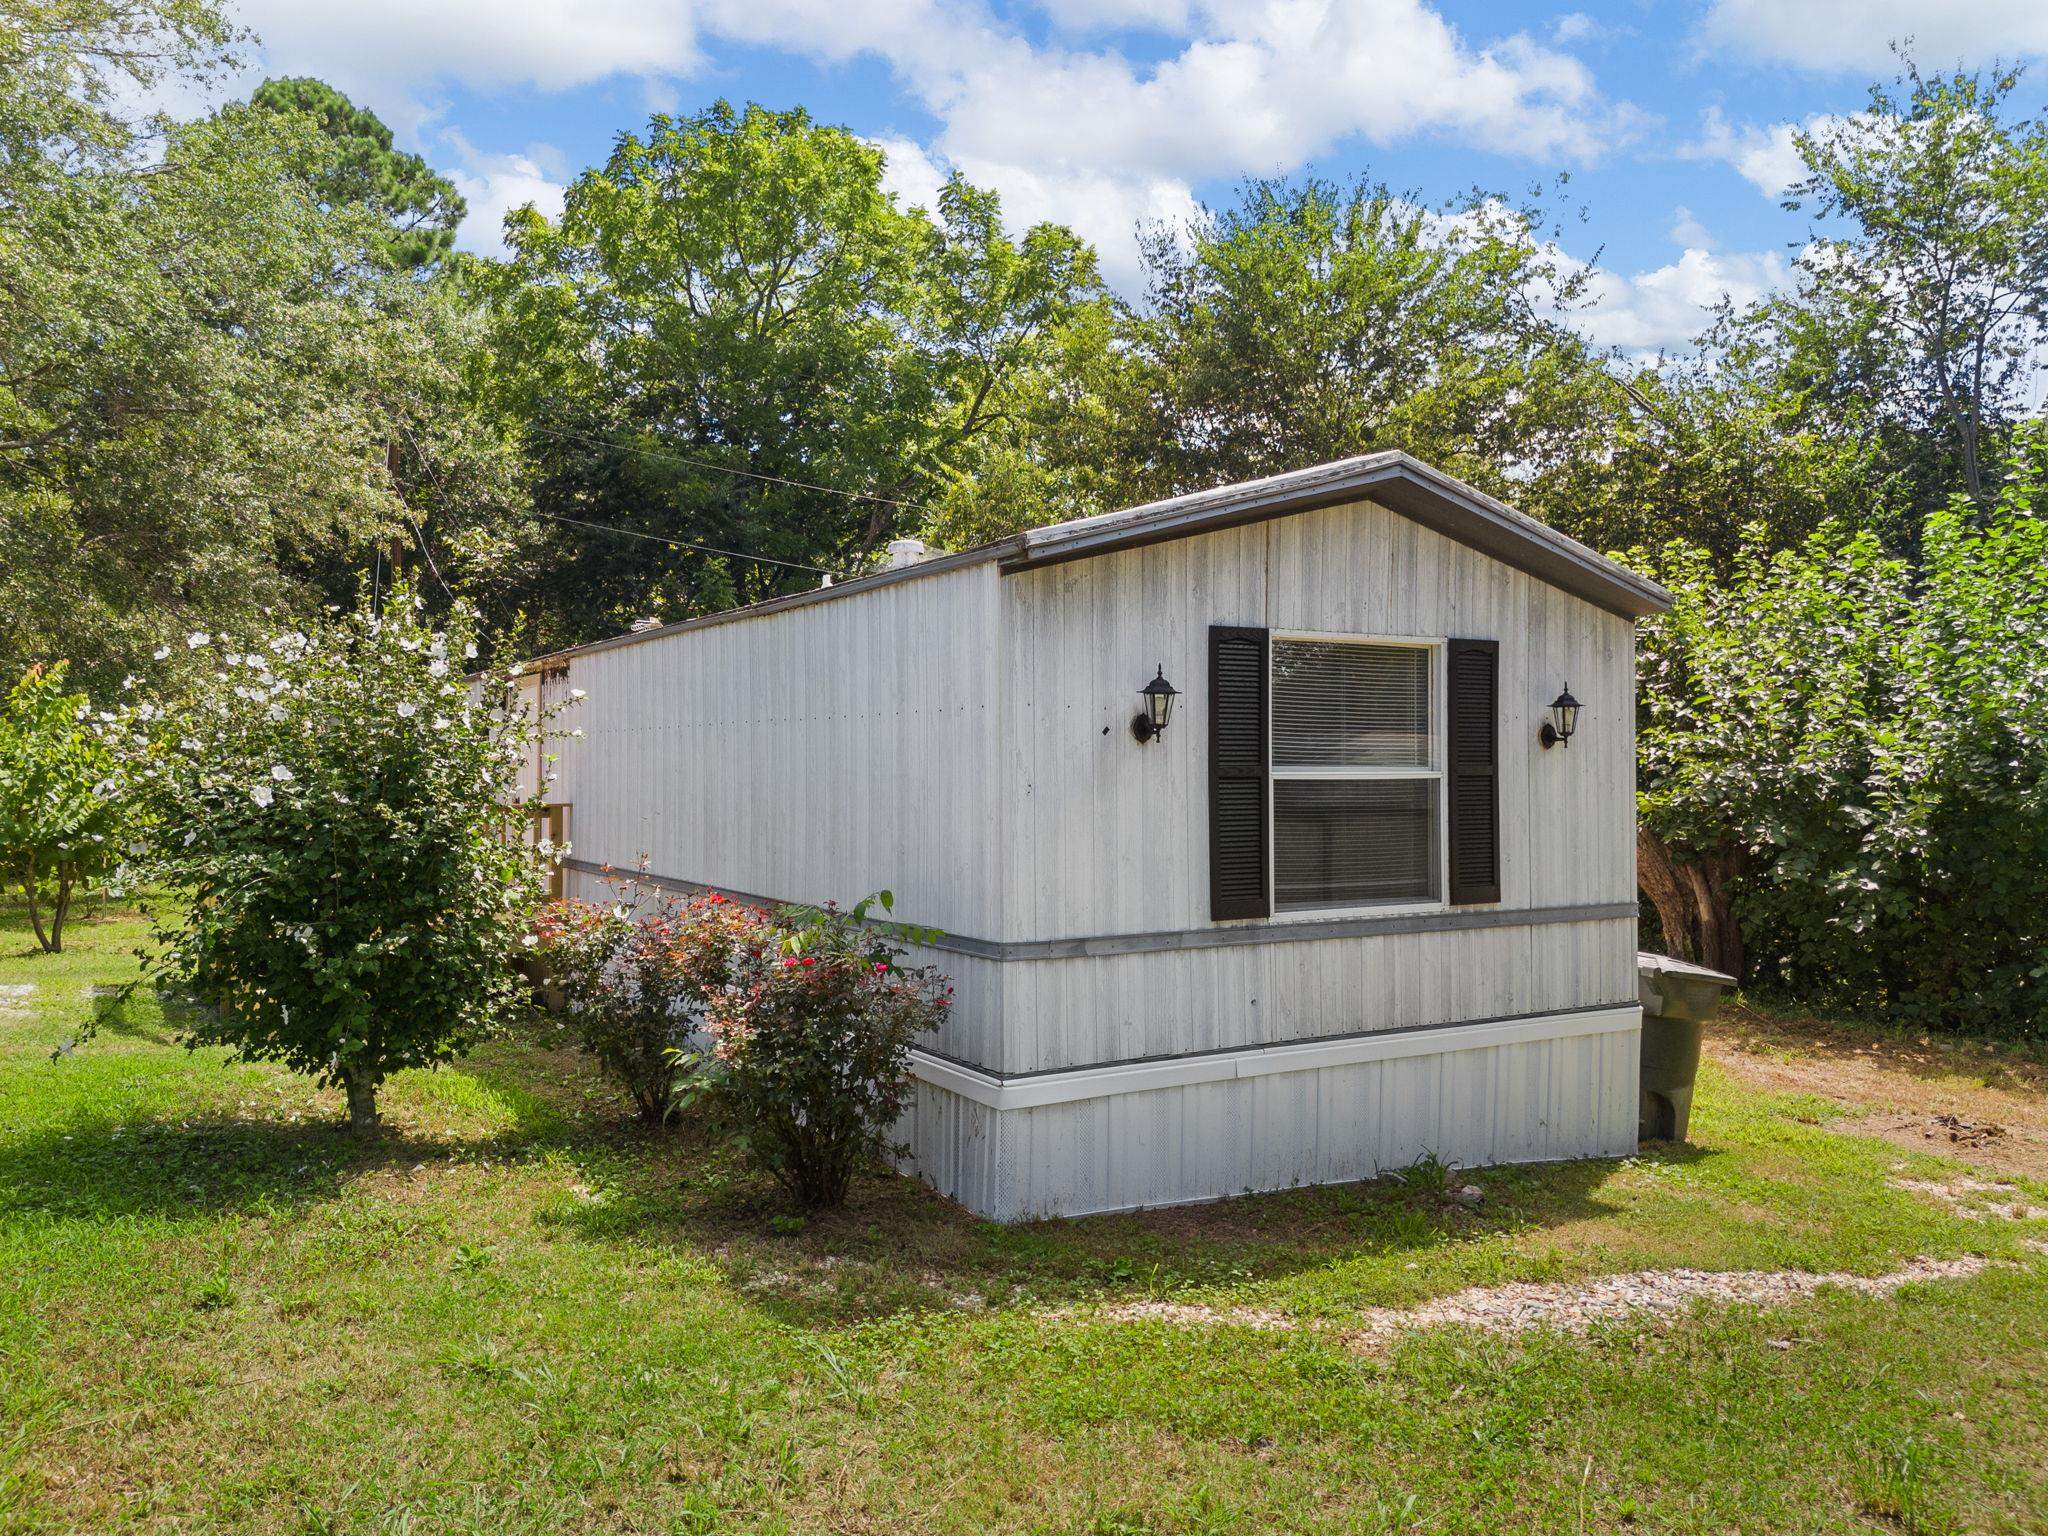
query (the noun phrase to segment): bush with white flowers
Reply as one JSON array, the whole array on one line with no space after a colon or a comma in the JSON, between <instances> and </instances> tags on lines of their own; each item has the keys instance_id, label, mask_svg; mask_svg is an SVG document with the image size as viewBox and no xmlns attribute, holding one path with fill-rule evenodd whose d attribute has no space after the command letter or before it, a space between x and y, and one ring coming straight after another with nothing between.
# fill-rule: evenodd
<instances>
[{"instance_id":1,"label":"bush with white flowers","mask_svg":"<svg viewBox=\"0 0 2048 1536\"><path fill-rule=\"evenodd\" d=\"M417 598L402 589L386 596L381 608L246 642L194 631L186 648L217 660L202 688L154 720L135 719L135 774L150 830L146 873L177 893L154 912L163 975L200 1003L191 1043L225 1045L242 1058L276 1060L345 1089L353 1126L374 1125L378 1084L395 1071L445 1062L475 1041L519 990L510 965L543 890L543 854L507 831L517 817L517 771L542 723L507 712L497 688L464 681L474 650L472 615L459 608L444 631L429 626Z\"/></svg>"}]
</instances>

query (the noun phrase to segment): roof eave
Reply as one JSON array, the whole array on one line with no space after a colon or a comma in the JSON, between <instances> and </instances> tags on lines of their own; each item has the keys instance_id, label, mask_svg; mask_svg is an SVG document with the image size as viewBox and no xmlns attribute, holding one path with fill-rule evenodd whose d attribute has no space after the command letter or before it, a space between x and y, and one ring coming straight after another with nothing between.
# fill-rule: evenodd
<instances>
[{"instance_id":1,"label":"roof eave","mask_svg":"<svg viewBox=\"0 0 2048 1536\"><path fill-rule=\"evenodd\" d=\"M1673 600L1666 589L1489 496L1400 452L1378 454L1161 502L1111 519L1093 518L1024 533L997 552L1000 568L1017 572L1248 524L1368 497L1426 527L1622 617L1639 618L1666 611Z\"/></svg>"}]
</instances>

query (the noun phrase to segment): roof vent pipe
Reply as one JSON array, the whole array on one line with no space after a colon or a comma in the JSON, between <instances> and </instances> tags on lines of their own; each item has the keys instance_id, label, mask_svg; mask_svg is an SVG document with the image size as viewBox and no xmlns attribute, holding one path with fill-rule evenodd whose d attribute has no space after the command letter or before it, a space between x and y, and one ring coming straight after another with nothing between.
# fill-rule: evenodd
<instances>
[{"instance_id":1,"label":"roof vent pipe","mask_svg":"<svg viewBox=\"0 0 2048 1536\"><path fill-rule=\"evenodd\" d=\"M916 538L902 538L891 541L887 546L889 569L903 569L921 562L929 557L930 551L925 542Z\"/></svg>"},{"instance_id":2,"label":"roof vent pipe","mask_svg":"<svg viewBox=\"0 0 2048 1536\"><path fill-rule=\"evenodd\" d=\"M642 633L661 627L662 622L659 618L650 616L634 619L629 626L631 633Z\"/></svg>"}]
</instances>

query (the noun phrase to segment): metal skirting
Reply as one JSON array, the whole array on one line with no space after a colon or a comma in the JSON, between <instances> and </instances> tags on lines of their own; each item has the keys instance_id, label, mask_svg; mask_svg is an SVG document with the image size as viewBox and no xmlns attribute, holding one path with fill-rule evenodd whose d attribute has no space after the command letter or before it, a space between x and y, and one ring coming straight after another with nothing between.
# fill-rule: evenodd
<instances>
[{"instance_id":1,"label":"metal skirting","mask_svg":"<svg viewBox=\"0 0 2048 1536\"><path fill-rule=\"evenodd\" d=\"M1637 904L1628 902L1537 908L1470 907L1399 915L1243 922L1203 928L1018 941L998 941L942 932L925 947L1000 962L1050 960L1435 932L1593 922L1637 917ZM573 857L562 860L564 867L591 876L641 884L677 894L717 893L748 904L772 907L788 904L789 899L764 896L700 881L613 866Z\"/></svg>"},{"instance_id":2,"label":"metal skirting","mask_svg":"<svg viewBox=\"0 0 2048 1536\"><path fill-rule=\"evenodd\" d=\"M1518 1017L1418 1027L1024 1074L995 1074L927 1051L912 1050L912 1072L918 1079L994 1110L1016 1110L1190 1085L1532 1042L1628 1031L1640 1028L1641 1007L1629 1003Z\"/></svg>"}]
</instances>

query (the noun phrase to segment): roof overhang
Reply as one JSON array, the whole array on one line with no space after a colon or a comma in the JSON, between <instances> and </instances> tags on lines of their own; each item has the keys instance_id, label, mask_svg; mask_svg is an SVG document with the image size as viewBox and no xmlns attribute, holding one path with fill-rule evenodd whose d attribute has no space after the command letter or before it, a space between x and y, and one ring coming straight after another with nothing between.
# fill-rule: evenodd
<instances>
[{"instance_id":1,"label":"roof overhang","mask_svg":"<svg viewBox=\"0 0 2048 1536\"><path fill-rule=\"evenodd\" d=\"M1024 532L997 545L997 561L1004 572L1019 572L1369 498L1442 535L1618 615L1636 619L1668 610L1673 598L1663 587L1493 498L1399 451L1362 456Z\"/></svg>"}]
</instances>

